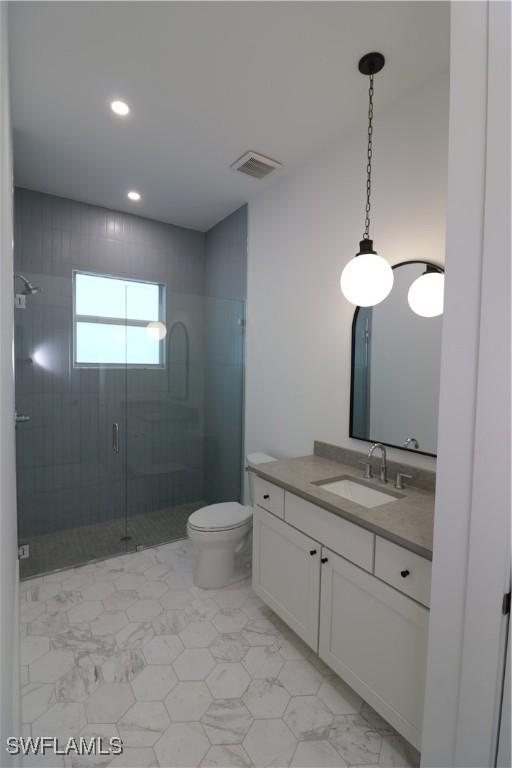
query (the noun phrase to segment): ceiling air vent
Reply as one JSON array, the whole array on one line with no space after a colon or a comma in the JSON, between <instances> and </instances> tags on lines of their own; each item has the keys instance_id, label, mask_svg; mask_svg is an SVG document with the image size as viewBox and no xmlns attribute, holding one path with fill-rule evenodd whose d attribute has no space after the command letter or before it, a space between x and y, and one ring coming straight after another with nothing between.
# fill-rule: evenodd
<instances>
[{"instance_id":1,"label":"ceiling air vent","mask_svg":"<svg viewBox=\"0 0 512 768\"><path fill-rule=\"evenodd\" d=\"M255 178L260 179L265 177L277 168L281 167L282 164L270 158L252 151L248 151L231 165L232 168Z\"/></svg>"}]
</instances>

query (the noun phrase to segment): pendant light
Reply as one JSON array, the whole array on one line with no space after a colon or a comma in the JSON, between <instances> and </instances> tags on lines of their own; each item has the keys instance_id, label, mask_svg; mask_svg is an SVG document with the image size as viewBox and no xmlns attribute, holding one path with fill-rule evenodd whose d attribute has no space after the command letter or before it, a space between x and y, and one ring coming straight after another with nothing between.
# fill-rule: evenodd
<instances>
[{"instance_id":1,"label":"pendant light","mask_svg":"<svg viewBox=\"0 0 512 768\"><path fill-rule=\"evenodd\" d=\"M370 225L372 156L374 75L383 68L385 61L384 57L381 53L373 52L362 57L359 62L359 71L369 77L368 141L367 148L367 168L365 222L365 227L362 239L359 244L359 251L354 258L350 260L343 270L340 281L341 290L346 299L354 305L366 307L376 305L385 299L391 291L393 284L393 271L389 263L373 249L373 242L370 238L369 233Z\"/></svg>"},{"instance_id":2,"label":"pendant light","mask_svg":"<svg viewBox=\"0 0 512 768\"><path fill-rule=\"evenodd\" d=\"M435 317L443 314L444 294L444 273L442 269L431 265L427 265L426 271L411 284L408 293L408 303L413 312L422 317Z\"/></svg>"}]
</instances>

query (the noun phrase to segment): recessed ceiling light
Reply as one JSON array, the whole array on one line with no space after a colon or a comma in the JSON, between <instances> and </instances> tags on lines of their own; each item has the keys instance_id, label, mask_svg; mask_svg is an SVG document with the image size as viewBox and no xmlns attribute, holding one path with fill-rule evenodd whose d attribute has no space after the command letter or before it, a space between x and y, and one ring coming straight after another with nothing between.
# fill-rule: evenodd
<instances>
[{"instance_id":1,"label":"recessed ceiling light","mask_svg":"<svg viewBox=\"0 0 512 768\"><path fill-rule=\"evenodd\" d=\"M118 100L114 100L116 101L111 102L111 108L114 113L120 116L124 116L128 115L130 111L130 107L124 101Z\"/></svg>"},{"instance_id":2,"label":"recessed ceiling light","mask_svg":"<svg viewBox=\"0 0 512 768\"><path fill-rule=\"evenodd\" d=\"M129 191L127 194L128 198L133 201L139 201L141 198L141 194L136 191Z\"/></svg>"}]
</instances>

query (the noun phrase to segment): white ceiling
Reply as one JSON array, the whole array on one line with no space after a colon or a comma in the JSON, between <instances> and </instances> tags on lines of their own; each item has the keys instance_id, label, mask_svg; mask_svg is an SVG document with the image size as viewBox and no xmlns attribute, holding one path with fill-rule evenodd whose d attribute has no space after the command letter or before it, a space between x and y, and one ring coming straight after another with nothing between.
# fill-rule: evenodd
<instances>
[{"instance_id":1,"label":"white ceiling","mask_svg":"<svg viewBox=\"0 0 512 768\"><path fill-rule=\"evenodd\" d=\"M367 83L357 71L358 57L372 49L386 54L386 68L376 79L376 111L384 107L449 64L449 11L447 2L376 2L13 2L9 8L15 179L18 185L190 227L205 230L335 140L341 134L358 123L365 132ZM284 167L262 181L233 172L229 165L249 148L284 162ZM115 97L126 100L133 108L129 118L115 118L108 105ZM125 199L128 188L139 190L144 197L137 205Z\"/></svg>"}]
</instances>

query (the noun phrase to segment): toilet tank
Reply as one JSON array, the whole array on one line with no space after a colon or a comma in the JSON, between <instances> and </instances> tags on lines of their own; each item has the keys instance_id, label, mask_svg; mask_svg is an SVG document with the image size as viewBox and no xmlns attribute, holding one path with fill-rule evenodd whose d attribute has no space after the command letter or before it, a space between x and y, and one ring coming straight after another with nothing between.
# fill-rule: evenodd
<instances>
[{"instance_id":1,"label":"toilet tank","mask_svg":"<svg viewBox=\"0 0 512 768\"><path fill-rule=\"evenodd\" d=\"M249 469L254 468L261 464L276 461L276 458L264 453L250 453L247 457L247 465ZM250 506L254 506L254 480L255 474L251 471L248 472L249 483Z\"/></svg>"}]
</instances>

